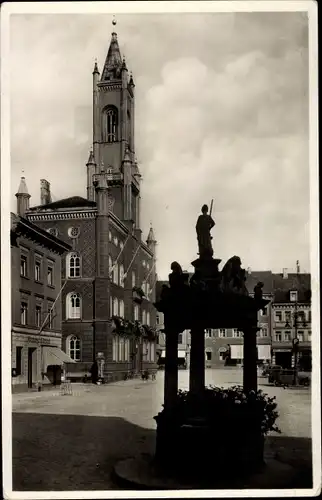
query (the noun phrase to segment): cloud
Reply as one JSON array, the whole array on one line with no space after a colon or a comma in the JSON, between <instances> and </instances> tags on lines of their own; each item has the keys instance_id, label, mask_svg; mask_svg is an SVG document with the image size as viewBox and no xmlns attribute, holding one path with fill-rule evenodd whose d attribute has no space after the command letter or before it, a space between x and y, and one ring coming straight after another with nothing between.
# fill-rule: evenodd
<instances>
[{"instance_id":1,"label":"cloud","mask_svg":"<svg viewBox=\"0 0 322 500\"><path fill-rule=\"evenodd\" d=\"M277 270L294 266L297 259L309 270L308 212L309 196L308 161L308 90L307 19L304 13L244 13L238 14L124 16L119 23L119 41L129 67L133 69L136 86L136 146L143 176L142 191L142 221L145 234L152 218L158 242L158 274L164 278L168 274L171 261L177 260L186 268L196 256L197 248L195 223L202 204L214 198L214 246L216 255L225 260L238 253L247 267ZM45 16L13 16L11 72L12 93L12 189L14 194L23 167L34 204L39 201L39 178L48 177L56 198L86 193L86 163L92 135L92 70L94 58L103 63L110 42L106 28L110 16Z\"/></svg>"}]
</instances>

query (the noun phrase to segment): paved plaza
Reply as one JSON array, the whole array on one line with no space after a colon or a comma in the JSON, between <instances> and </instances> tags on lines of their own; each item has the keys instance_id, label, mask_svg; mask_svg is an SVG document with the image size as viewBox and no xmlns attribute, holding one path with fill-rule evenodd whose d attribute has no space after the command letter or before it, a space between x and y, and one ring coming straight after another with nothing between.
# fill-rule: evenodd
<instances>
[{"instance_id":1,"label":"paved plaza","mask_svg":"<svg viewBox=\"0 0 322 500\"><path fill-rule=\"evenodd\" d=\"M13 490L53 490L120 489L113 481L112 470L116 461L128 457L153 453L155 442L155 422L153 418L161 409L163 398L164 373L160 370L155 381L132 380L101 386L73 384L73 395L60 395L59 390L13 395ZM273 436L267 440L267 453L271 453L280 460L302 467L308 473L310 467L311 433L311 399L310 390L306 388L284 388L267 386L266 379L260 378L259 383L262 390L270 395L276 395L280 417L277 422L283 434ZM242 383L242 369L218 369L206 371L206 383L226 387ZM179 371L179 388L188 389L188 371Z\"/></svg>"}]
</instances>

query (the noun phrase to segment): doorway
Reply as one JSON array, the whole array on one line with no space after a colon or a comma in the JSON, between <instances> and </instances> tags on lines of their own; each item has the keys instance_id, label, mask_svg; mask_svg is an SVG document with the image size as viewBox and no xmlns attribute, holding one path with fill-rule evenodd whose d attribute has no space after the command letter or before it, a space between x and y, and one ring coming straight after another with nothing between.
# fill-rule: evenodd
<instances>
[{"instance_id":1,"label":"doorway","mask_svg":"<svg viewBox=\"0 0 322 500\"><path fill-rule=\"evenodd\" d=\"M34 371L35 358L35 354L36 348L32 347L29 347L28 350L28 388L32 388L34 379L33 371L34 373L35 369Z\"/></svg>"},{"instance_id":2,"label":"doorway","mask_svg":"<svg viewBox=\"0 0 322 500\"><path fill-rule=\"evenodd\" d=\"M282 367L283 368L288 369L292 368L292 352L290 351L288 352L276 352L275 355L275 364Z\"/></svg>"}]
</instances>

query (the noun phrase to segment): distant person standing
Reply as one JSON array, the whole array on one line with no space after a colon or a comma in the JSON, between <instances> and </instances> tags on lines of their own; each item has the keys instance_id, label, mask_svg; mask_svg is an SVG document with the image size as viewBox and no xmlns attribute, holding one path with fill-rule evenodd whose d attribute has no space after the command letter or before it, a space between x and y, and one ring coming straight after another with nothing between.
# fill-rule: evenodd
<instances>
[{"instance_id":1,"label":"distant person standing","mask_svg":"<svg viewBox=\"0 0 322 500\"><path fill-rule=\"evenodd\" d=\"M93 384L97 384L98 380L98 364L96 360L95 360L90 370L91 374L91 379Z\"/></svg>"}]
</instances>

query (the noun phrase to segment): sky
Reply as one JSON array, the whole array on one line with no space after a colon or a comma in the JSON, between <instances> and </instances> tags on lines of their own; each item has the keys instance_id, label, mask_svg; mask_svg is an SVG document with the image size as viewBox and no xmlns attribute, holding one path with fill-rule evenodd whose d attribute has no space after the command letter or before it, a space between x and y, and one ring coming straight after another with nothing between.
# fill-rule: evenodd
<instances>
[{"instance_id":1,"label":"sky","mask_svg":"<svg viewBox=\"0 0 322 500\"><path fill-rule=\"evenodd\" d=\"M198 252L195 225L202 205L214 200L213 216L216 224L212 232L215 257L225 262L233 255L239 255L245 268L282 272L282 268L295 269L296 260L300 261L301 270L309 272L309 191L308 124L308 14L299 12L249 13L169 14L118 15L116 29L121 51L134 75L136 99L136 151L142 175L142 205L141 222L145 239L152 221L157 241L157 271L160 279L166 279L173 261L178 261L184 269L189 269ZM39 204L41 177L49 180L55 200L73 195L86 196L86 163L92 141L92 73L95 57L102 71L112 32L112 16L107 14L58 14L11 15L10 27L11 127L11 210L16 211L15 195L21 175L25 175L33 206Z\"/></svg>"}]
</instances>

